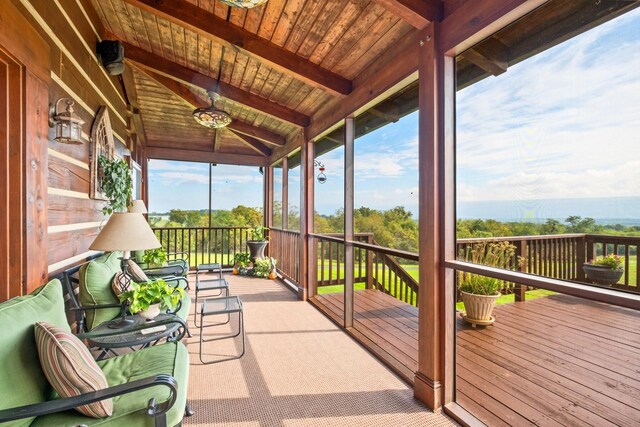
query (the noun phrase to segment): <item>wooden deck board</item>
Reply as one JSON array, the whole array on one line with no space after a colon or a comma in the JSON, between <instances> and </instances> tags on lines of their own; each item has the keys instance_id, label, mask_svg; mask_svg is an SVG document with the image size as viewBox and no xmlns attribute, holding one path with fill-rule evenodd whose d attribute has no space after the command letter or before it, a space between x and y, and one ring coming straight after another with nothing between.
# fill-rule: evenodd
<instances>
[{"instance_id":1,"label":"wooden deck board","mask_svg":"<svg viewBox=\"0 0 640 427\"><path fill-rule=\"evenodd\" d=\"M487 328L472 328L459 319L457 323L457 403L488 425L528 425L633 426L640 425L640 312L563 295L556 295L528 301L498 306L495 310L496 324ZM417 341L418 309L375 290L360 290L355 295L354 327L349 332L409 382L417 366ZM343 320L343 294L335 293L315 296L313 304L339 324Z\"/></svg>"}]
</instances>

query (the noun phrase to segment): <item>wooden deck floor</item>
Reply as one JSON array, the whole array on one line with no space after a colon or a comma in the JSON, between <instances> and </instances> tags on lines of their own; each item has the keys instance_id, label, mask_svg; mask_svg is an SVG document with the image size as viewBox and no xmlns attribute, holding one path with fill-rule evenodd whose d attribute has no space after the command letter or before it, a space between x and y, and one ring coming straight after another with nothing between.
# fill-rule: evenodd
<instances>
[{"instance_id":1,"label":"wooden deck floor","mask_svg":"<svg viewBox=\"0 0 640 427\"><path fill-rule=\"evenodd\" d=\"M490 426L511 425L640 426L640 312L562 295L557 295L523 302L498 306L495 311L496 323L492 327L473 329L461 320L457 321L457 403ZM412 382L417 363L417 309L375 290L356 291L354 328L350 333L407 380ZM342 322L343 294L326 294L315 297L312 303L335 321Z\"/></svg>"}]
</instances>

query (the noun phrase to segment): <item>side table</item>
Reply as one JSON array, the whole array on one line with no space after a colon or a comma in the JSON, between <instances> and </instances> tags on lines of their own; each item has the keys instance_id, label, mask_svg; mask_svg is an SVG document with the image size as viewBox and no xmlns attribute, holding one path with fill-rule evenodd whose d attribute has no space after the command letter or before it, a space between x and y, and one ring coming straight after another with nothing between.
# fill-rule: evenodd
<instances>
[{"instance_id":1,"label":"side table","mask_svg":"<svg viewBox=\"0 0 640 427\"><path fill-rule=\"evenodd\" d=\"M121 348L130 348L139 347L144 348L154 344L164 338L168 340L181 340L187 331L187 326L185 322L177 316L170 314L162 313L153 320L149 321L138 315L131 315L124 317L133 321L133 323L119 329L115 329L109 328L109 322L103 323L87 333L78 335L79 339L87 339L88 343L93 347L97 347L102 352L98 355L97 360L102 360L110 353L114 355L119 355L114 349ZM156 328L160 329L149 333L143 333L142 331Z\"/></svg>"}]
</instances>

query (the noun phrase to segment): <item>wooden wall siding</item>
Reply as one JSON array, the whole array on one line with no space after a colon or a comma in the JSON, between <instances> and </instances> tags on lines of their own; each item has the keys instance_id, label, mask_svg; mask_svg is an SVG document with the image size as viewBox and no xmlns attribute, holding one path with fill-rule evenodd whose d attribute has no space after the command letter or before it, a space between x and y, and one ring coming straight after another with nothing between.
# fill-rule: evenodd
<instances>
[{"instance_id":1,"label":"wooden wall siding","mask_svg":"<svg viewBox=\"0 0 640 427\"><path fill-rule=\"evenodd\" d=\"M47 43L51 51L51 60L46 64L51 70L50 75L51 83L46 94L47 102L55 103L60 97L69 97L75 101L75 111L85 121L82 145L66 145L53 141L54 130L45 126L48 142L44 148L44 155L48 162L42 191L48 199L43 229L48 242L48 250L41 255L48 265L40 281L62 269L81 261L94 252L87 249L99 231L99 225L106 219L101 210L105 202L89 199L89 136L95 113L101 105L107 105L116 141L116 152L122 154L126 151L123 144L128 142L132 126L122 86L117 77L109 76L97 60L95 49L101 29L97 27L101 24L91 4L85 0L15 0L22 12Z\"/></svg>"}]
</instances>

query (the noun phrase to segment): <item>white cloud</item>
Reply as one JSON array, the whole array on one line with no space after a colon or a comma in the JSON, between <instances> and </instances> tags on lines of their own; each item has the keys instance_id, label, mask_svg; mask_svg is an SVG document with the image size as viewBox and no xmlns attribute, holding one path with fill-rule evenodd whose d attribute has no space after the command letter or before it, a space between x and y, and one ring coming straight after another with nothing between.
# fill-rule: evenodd
<instances>
[{"instance_id":1,"label":"white cloud","mask_svg":"<svg viewBox=\"0 0 640 427\"><path fill-rule=\"evenodd\" d=\"M632 183L638 182L640 166L634 161L640 150L640 37L623 40L630 34L619 27L630 22L640 22L640 14L636 11L512 67L502 76L487 79L458 93L457 142L458 200L483 200L570 197L596 197L640 195L640 188Z\"/></svg>"}]
</instances>

